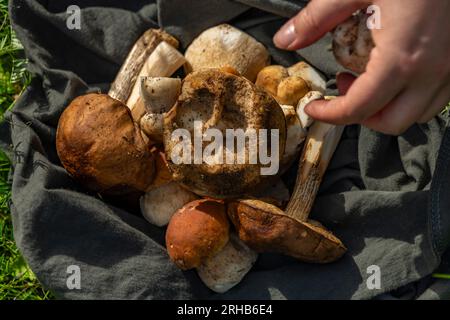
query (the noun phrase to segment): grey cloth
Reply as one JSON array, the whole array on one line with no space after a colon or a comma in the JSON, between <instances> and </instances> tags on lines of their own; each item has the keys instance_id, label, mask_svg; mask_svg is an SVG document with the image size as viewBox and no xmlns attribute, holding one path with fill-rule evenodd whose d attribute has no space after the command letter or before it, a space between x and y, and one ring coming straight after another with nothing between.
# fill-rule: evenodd
<instances>
[{"instance_id":1,"label":"grey cloth","mask_svg":"<svg viewBox=\"0 0 450 320\"><path fill-rule=\"evenodd\" d=\"M0 142L13 161L11 209L16 243L40 281L60 298L73 299L193 299L347 299L396 298L391 292L410 286L418 288L409 298L426 297L439 297L440 290L418 286L425 280L439 289L449 286L448 282L434 282L429 276L438 266L450 239L450 171L450 135L445 118L439 117L424 125L415 125L400 137L387 136L356 126L347 127L324 180L311 216L329 227L348 246L348 253L338 262L325 265L305 264L285 256L262 253L253 269L240 284L225 294L214 294L202 284L195 271L182 272L169 261L164 244L164 229L151 226L133 208L123 209L87 191L71 179L61 165L55 150L55 131L61 111L78 95L99 90L106 92L135 40L147 29L161 25L181 40L183 50L203 29L226 21L248 32L268 47L275 63L289 65L304 58L317 67L331 80L337 67L328 51L329 38L297 54L279 51L273 47L271 37L286 19L300 9L306 2L274 0L257 1L163 0L153 3L149 1L93 0L79 1L82 12L81 30L69 30L66 26L66 8L78 1L69 0L28 1L12 0L10 6L12 24L24 46L35 78L0 127ZM369 289L366 283L369 275L366 268L376 264L381 270L381 289ZM81 268L81 289L68 289L66 282L71 264ZM296 170L290 170L283 178L292 182Z\"/></svg>"}]
</instances>

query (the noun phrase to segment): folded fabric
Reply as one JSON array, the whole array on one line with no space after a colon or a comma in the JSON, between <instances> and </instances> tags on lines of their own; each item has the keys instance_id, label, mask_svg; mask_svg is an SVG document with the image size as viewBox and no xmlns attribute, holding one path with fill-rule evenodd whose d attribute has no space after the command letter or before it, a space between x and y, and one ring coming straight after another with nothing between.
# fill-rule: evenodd
<instances>
[{"instance_id":1,"label":"folded fabric","mask_svg":"<svg viewBox=\"0 0 450 320\"><path fill-rule=\"evenodd\" d=\"M271 40L274 33L284 22L304 5L305 1L255 0L226 1L222 0L168 0L152 1L88 0L81 2L81 29L67 29L67 7L73 4L73 0L11 0L10 11L13 27L24 47L34 79L0 126L0 144L9 154L13 162L11 211L17 245L41 282L59 298L76 299L193 299L367 299L382 295L429 276L438 266L450 239L450 199L447 195L449 188L450 138L445 117L438 117L427 124L413 126L400 137L386 136L358 126L347 127L323 182L312 216L332 230L348 246L348 253L338 262L326 265L306 264L277 254L261 254L255 266L239 285L222 295L214 293L204 286L194 271L181 272L168 258L164 242L164 229L151 226L136 211L121 209L88 192L71 179L60 163L55 150L55 136L58 120L62 112L76 96L99 90L106 92L134 42L148 28L161 26L180 40L183 50L202 30L225 21L246 31L268 47L274 63L288 65L304 59L323 72L330 81L330 93L334 90L332 78L338 68L329 50L329 37L298 53L282 52L274 47ZM81 271L81 289L68 289L68 267L78 265ZM374 265L379 268L381 278L379 289L367 284ZM439 290L427 292L429 298ZM409 298L416 298L422 292L417 292Z\"/></svg>"}]
</instances>

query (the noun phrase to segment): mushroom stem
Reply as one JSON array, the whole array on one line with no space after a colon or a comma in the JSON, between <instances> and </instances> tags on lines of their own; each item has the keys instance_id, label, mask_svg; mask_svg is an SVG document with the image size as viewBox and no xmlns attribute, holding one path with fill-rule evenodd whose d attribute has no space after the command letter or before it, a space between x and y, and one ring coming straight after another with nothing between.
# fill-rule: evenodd
<instances>
[{"instance_id":1,"label":"mushroom stem","mask_svg":"<svg viewBox=\"0 0 450 320\"><path fill-rule=\"evenodd\" d=\"M147 77L169 77L179 68L185 63L184 57L181 53L168 43L163 41L156 48L148 58L141 70L138 78ZM134 119L137 123L146 112L143 100L140 95L141 93L141 81L136 81L132 89L126 104L131 110Z\"/></svg>"},{"instance_id":2,"label":"mushroom stem","mask_svg":"<svg viewBox=\"0 0 450 320\"><path fill-rule=\"evenodd\" d=\"M179 46L178 40L161 29L149 29L140 37L134 45L118 73L108 93L109 96L124 103L128 100L140 72L148 58L161 42L164 41L176 48Z\"/></svg>"},{"instance_id":3,"label":"mushroom stem","mask_svg":"<svg viewBox=\"0 0 450 320\"><path fill-rule=\"evenodd\" d=\"M344 126L337 126L316 121L309 130L299 163L299 167L296 182L293 193L285 211L285 214L300 221L307 221L319 188L323 176L342 135Z\"/></svg>"}]
</instances>

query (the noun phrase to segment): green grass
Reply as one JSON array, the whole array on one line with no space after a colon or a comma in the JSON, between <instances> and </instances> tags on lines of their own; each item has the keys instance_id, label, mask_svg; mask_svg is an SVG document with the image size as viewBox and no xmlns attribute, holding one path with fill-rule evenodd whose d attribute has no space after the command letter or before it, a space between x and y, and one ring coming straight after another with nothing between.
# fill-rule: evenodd
<instances>
[{"instance_id":1,"label":"green grass","mask_svg":"<svg viewBox=\"0 0 450 320\"><path fill-rule=\"evenodd\" d=\"M52 298L51 293L43 289L39 282L20 254L13 239L13 234L11 218L8 205L11 193L11 187L8 181L8 176L10 169L10 162L4 153L0 151L0 300L22 300L27 299L40 300ZM7 4L8 0L0 0L0 121L3 121L3 114L13 106L14 102L30 82L31 76L26 69L26 60L22 58L23 53L23 49L20 43L15 36L11 29L8 17Z\"/></svg>"},{"instance_id":2,"label":"green grass","mask_svg":"<svg viewBox=\"0 0 450 320\"><path fill-rule=\"evenodd\" d=\"M29 299L40 300L53 298L52 294L48 291L44 290L20 254L13 239L13 234L11 218L8 205L11 193L11 189L8 180L8 175L10 168L10 164L9 160L4 153L0 151L0 300L10 299ZM4 112L12 107L14 102L30 82L31 78L30 74L26 70L26 60L22 58L23 52L22 46L13 33L9 23L7 7L8 0L0 0L0 121L2 121ZM433 274L434 278L450 279L450 274ZM450 102L445 111L450 111Z\"/></svg>"}]
</instances>

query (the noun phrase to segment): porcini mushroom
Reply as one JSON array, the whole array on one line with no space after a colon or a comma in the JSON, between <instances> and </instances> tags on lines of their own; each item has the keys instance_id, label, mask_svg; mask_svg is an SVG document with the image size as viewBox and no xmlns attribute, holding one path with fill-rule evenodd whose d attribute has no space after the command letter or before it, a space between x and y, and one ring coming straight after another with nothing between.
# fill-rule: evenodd
<instances>
[{"instance_id":1,"label":"porcini mushroom","mask_svg":"<svg viewBox=\"0 0 450 320\"><path fill-rule=\"evenodd\" d=\"M275 98L279 104L296 106L298 103L309 91L314 90L324 93L326 89L326 83L322 76L311 66L304 62L300 62L288 68L278 65L267 66L259 72L255 84L263 88Z\"/></svg>"},{"instance_id":2,"label":"porcini mushroom","mask_svg":"<svg viewBox=\"0 0 450 320\"><path fill-rule=\"evenodd\" d=\"M369 60L370 54L375 45L372 38L371 32L367 27L367 20L369 16L363 12L359 12L337 26L333 33L333 52L336 59L342 66L358 74L363 73Z\"/></svg>"},{"instance_id":3,"label":"porcini mushroom","mask_svg":"<svg viewBox=\"0 0 450 320\"><path fill-rule=\"evenodd\" d=\"M304 61L301 61L287 68L289 76L296 76L300 77L306 81L310 88L314 91L318 91L325 94L326 88L326 82L322 75L320 75L318 71L313 67Z\"/></svg>"},{"instance_id":4,"label":"porcini mushroom","mask_svg":"<svg viewBox=\"0 0 450 320\"><path fill-rule=\"evenodd\" d=\"M236 229L241 240L254 250L261 252L276 252L285 254L306 262L327 263L337 260L345 253L346 249L340 240L319 224L308 218L324 173L343 131L343 127L319 122L315 122L309 131L300 162L296 183L291 199L285 211L277 207L259 200L239 200L231 202L228 206L228 214Z\"/></svg>"},{"instance_id":5,"label":"porcini mushroom","mask_svg":"<svg viewBox=\"0 0 450 320\"><path fill-rule=\"evenodd\" d=\"M262 138L252 145L248 138L244 140L244 150L228 150L224 148L215 152L223 161L208 162L204 159L202 150L200 158L196 160L194 151L196 150L195 137L202 137L207 129L216 129L224 138L227 129L242 129L244 133L248 129L256 130L267 129L279 134L278 144L267 145L268 150L279 153L280 159L284 153L286 136L286 126L284 116L280 107L270 95L257 87L245 78L215 69L207 69L189 74L183 81L181 93L174 107L164 117L164 145L169 167L173 174L174 180L184 184L190 190L200 195L218 198L227 198L242 194L249 189L254 189L265 179L271 179L269 175L265 176L261 174L261 169L266 166L258 162L252 164L247 161L241 164L236 162L239 152L244 153L247 160L250 150L260 150ZM183 128L189 137L187 154L191 161L174 161L179 157L180 145L179 136L173 136ZM201 140L197 146L201 150L210 143ZM225 151L232 155L232 163L227 162ZM195 123L199 123L201 127L195 128ZM274 133L271 138L277 137Z\"/></svg>"},{"instance_id":6,"label":"porcini mushroom","mask_svg":"<svg viewBox=\"0 0 450 320\"><path fill-rule=\"evenodd\" d=\"M177 78L159 77L143 77L141 80L141 95L143 103L147 113L142 116L140 123L142 129L147 135L151 139L156 142L162 142L163 130L163 118L165 113L173 106L177 99L181 88L181 80Z\"/></svg>"},{"instance_id":7,"label":"porcini mushroom","mask_svg":"<svg viewBox=\"0 0 450 320\"><path fill-rule=\"evenodd\" d=\"M281 167L281 174L290 167L297 157L301 151L302 146L307 134L306 128L302 124L298 115L294 107L290 105L281 105L281 107L285 116L287 129L286 144L285 151L281 160L280 169Z\"/></svg>"},{"instance_id":8,"label":"porcini mushroom","mask_svg":"<svg viewBox=\"0 0 450 320\"><path fill-rule=\"evenodd\" d=\"M164 89L166 90L170 89L169 95L174 95L176 91L176 79L168 80L171 75L185 63L185 58L177 49L168 43L163 41L155 49L147 59L139 75L139 80L134 85L130 96L126 103L132 112L134 120L139 123L141 118L146 112L146 108L150 110L165 107L158 104L163 102L167 104L170 100L170 96L164 97L162 93ZM146 89L146 85L159 79L157 84L152 84L154 90L158 89L158 94L152 95ZM155 101L158 97L159 101Z\"/></svg>"},{"instance_id":9,"label":"porcini mushroom","mask_svg":"<svg viewBox=\"0 0 450 320\"><path fill-rule=\"evenodd\" d=\"M311 102L316 100L323 99L324 97L322 93L317 91L310 91L300 100L297 106L296 111L296 112L298 116L302 127L306 130L311 126L314 121L314 119L309 116L304 110L307 105Z\"/></svg>"},{"instance_id":10,"label":"porcini mushroom","mask_svg":"<svg viewBox=\"0 0 450 320\"><path fill-rule=\"evenodd\" d=\"M128 108L121 102L103 94L88 94L74 99L61 115L58 125L56 139L57 152L62 164L69 174L86 187L92 190L106 195L125 194L136 192L144 192L152 181L154 172L154 160L150 150L149 140L142 134L139 126L134 123Z\"/></svg>"},{"instance_id":11,"label":"porcini mushroom","mask_svg":"<svg viewBox=\"0 0 450 320\"><path fill-rule=\"evenodd\" d=\"M233 233L231 233L228 242L221 251L220 251L215 255L206 259L197 269L198 275L206 286L217 293L223 293L229 290L240 282L253 266L257 259L258 255L255 251L251 249L244 243Z\"/></svg>"},{"instance_id":12,"label":"porcini mushroom","mask_svg":"<svg viewBox=\"0 0 450 320\"><path fill-rule=\"evenodd\" d=\"M90 94L74 99L62 114L59 120L56 136L56 148L62 164L69 174L88 188L106 195L125 194L137 192L145 192L152 181L154 173L154 159L150 150L150 142L146 136L142 134L139 126L133 122L132 114L126 104L130 99L136 80L148 58L162 41L178 47L178 41L173 37L162 30L150 29L143 34L134 45L111 86L108 95L100 94Z\"/></svg>"},{"instance_id":13,"label":"porcini mushroom","mask_svg":"<svg viewBox=\"0 0 450 320\"><path fill-rule=\"evenodd\" d=\"M242 31L227 24L222 24L206 30L199 35L190 45L185 52L185 56L188 62L186 65L186 73L207 68L220 68L225 66L229 66L237 70L243 76L251 81L255 80L256 76L260 70L269 64L270 58L268 51L263 45L249 35Z\"/></svg>"},{"instance_id":14,"label":"porcini mushroom","mask_svg":"<svg viewBox=\"0 0 450 320\"><path fill-rule=\"evenodd\" d=\"M196 195L182 187L177 183L172 181L166 184L164 184L147 192L145 195L140 198L140 205L141 211L145 219L152 224L161 227L167 225L174 213L188 203L198 198Z\"/></svg>"},{"instance_id":15,"label":"porcini mushroom","mask_svg":"<svg viewBox=\"0 0 450 320\"><path fill-rule=\"evenodd\" d=\"M111 86L108 95L100 94L89 94L74 99L61 115L58 125L56 139L56 144L58 155L65 169L77 180L90 189L106 195L126 194L145 191L152 181L154 173L154 159L150 150L151 143L147 137L143 135L138 125L133 122L132 115L126 104L131 94L137 78L147 59L162 41L177 46L179 41L161 30L150 29L141 36L133 47Z\"/></svg>"},{"instance_id":16,"label":"porcini mushroom","mask_svg":"<svg viewBox=\"0 0 450 320\"><path fill-rule=\"evenodd\" d=\"M173 181L172 176L167 166L164 153L157 148L153 148L152 152L155 156L155 176L151 184L147 189L147 192L140 199L140 206L141 212L145 219L152 224L161 227L167 225L175 212L186 204L198 198L195 194L182 187L177 183Z\"/></svg>"},{"instance_id":17,"label":"porcini mushroom","mask_svg":"<svg viewBox=\"0 0 450 320\"><path fill-rule=\"evenodd\" d=\"M229 223L226 215L224 203L219 201L207 199L192 201L180 209L174 214L167 228L166 235L166 245L168 253L173 262L181 269L186 270L199 267L204 260L216 254L225 247L229 239Z\"/></svg>"},{"instance_id":18,"label":"porcini mushroom","mask_svg":"<svg viewBox=\"0 0 450 320\"><path fill-rule=\"evenodd\" d=\"M184 270L196 268L201 279L211 290L218 292L224 292L239 283L252 266L256 260L257 254L240 241L237 237L230 234L225 204L219 201L208 199L194 201L186 205L175 213L170 221L166 233L166 246L171 260L180 268Z\"/></svg>"}]
</instances>

